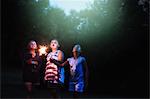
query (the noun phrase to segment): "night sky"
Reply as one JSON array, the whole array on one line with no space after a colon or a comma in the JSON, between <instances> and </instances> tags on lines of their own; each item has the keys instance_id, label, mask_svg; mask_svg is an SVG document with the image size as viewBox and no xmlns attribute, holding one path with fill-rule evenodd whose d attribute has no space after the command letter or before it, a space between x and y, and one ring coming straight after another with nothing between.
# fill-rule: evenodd
<instances>
[{"instance_id":1,"label":"night sky","mask_svg":"<svg viewBox=\"0 0 150 99\"><path fill-rule=\"evenodd\" d=\"M104 97L108 98L121 97L125 98L126 97L133 98L131 97L138 98L149 98L149 22L148 18L149 13L142 10L142 6L141 8L129 2L131 4L127 4L128 10L125 15L126 19L120 27L115 35L113 35L109 41L108 38L106 43L104 39L99 39L99 37L95 37L94 41L91 43L87 43L86 47L84 47L84 43L80 42L81 46L83 46L83 54L86 58L88 64L90 76L89 79L89 87L88 91L92 97ZM52 39L48 39L40 41L45 35L38 36L40 35L31 35L31 37L28 37L28 34L24 32L26 28L23 25L22 21L24 15L21 5L17 5L18 0L2 0L2 25L1 30L2 28L1 47L1 63L2 61L1 68L1 83L2 89L1 94L3 98L7 97L11 98L12 96L17 98L16 94L20 93L18 97L23 97L23 88L22 75L21 58L25 48L28 41L33 38L39 43L43 41L48 42ZM66 42L60 41L61 45L61 49L64 51L66 58L70 56L72 47L77 41ZM132 19L132 15L136 14L138 14L136 18ZM15 93L9 91L15 90L19 93ZM117 31L115 29L111 31ZM131 10L132 9L135 14Z\"/></svg>"}]
</instances>

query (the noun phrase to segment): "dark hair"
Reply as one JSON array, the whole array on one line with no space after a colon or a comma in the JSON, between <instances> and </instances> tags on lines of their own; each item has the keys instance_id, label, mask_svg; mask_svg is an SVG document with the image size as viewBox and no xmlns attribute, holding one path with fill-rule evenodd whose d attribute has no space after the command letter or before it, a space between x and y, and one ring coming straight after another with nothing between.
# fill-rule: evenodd
<instances>
[{"instance_id":1,"label":"dark hair","mask_svg":"<svg viewBox=\"0 0 150 99\"><path fill-rule=\"evenodd\" d=\"M30 50L30 46L31 42L35 42L37 44L35 40L30 40L30 41L27 46L27 49Z\"/></svg>"}]
</instances>

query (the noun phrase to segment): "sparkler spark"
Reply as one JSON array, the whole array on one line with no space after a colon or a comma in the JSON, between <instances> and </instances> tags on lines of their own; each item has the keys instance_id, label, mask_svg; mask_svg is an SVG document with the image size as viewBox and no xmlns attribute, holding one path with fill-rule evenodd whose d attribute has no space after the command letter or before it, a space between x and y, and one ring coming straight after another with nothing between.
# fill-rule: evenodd
<instances>
[{"instance_id":1,"label":"sparkler spark","mask_svg":"<svg viewBox=\"0 0 150 99\"><path fill-rule=\"evenodd\" d=\"M38 49L39 53L40 56L44 54L45 56L47 54L46 49L47 51L47 47L45 46L39 46L39 51Z\"/></svg>"}]
</instances>

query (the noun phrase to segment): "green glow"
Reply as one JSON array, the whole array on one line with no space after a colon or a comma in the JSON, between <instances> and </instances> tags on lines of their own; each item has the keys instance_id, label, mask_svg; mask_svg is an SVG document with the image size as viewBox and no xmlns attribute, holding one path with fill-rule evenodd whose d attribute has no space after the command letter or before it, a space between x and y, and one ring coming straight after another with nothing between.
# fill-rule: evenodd
<instances>
[{"instance_id":1,"label":"green glow","mask_svg":"<svg viewBox=\"0 0 150 99\"><path fill-rule=\"evenodd\" d=\"M66 13L64 9L60 9L62 7L46 5L50 1L48 0L38 0L36 4L34 4L30 7L31 11L30 13L29 13L32 24L35 28L35 29L40 35L44 35L48 38L46 39L53 38L58 38L64 40L68 40L89 42L101 39L108 39L115 33L115 29L119 28L122 20L121 14L122 15L120 8L122 3L118 0L93 0L93 1L88 8L83 9L77 6L77 8L69 8L75 10L70 10L70 14L66 16ZM73 5L74 2L70 0L69 3ZM59 1L59 6L62 4ZM29 9L26 11L30 11ZM66 0L63 2L68 1ZM64 0L59 0L62 1ZM34 8L35 10L32 9Z\"/></svg>"}]
</instances>

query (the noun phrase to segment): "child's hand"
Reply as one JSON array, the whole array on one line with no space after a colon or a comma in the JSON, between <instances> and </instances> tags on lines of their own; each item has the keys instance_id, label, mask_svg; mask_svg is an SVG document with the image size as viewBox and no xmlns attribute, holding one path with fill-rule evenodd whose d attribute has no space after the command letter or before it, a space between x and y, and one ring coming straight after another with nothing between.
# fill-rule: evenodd
<instances>
[{"instance_id":1,"label":"child's hand","mask_svg":"<svg viewBox=\"0 0 150 99\"><path fill-rule=\"evenodd\" d=\"M33 64L38 65L38 61L35 61L31 59L27 60L28 65L29 64Z\"/></svg>"},{"instance_id":2,"label":"child's hand","mask_svg":"<svg viewBox=\"0 0 150 99\"><path fill-rule=\"evenodd\" d=\"M32 64L32 59L30 59L28 60L27 61L28 64Z\"/></svg>"},{"instance_id":3,"label":"child's hand","mask_svg":"<svg viewBox=\"0 0 150 99\"><path fill-rule=\"evenodd\" d=\"M32 64L38 65L38 61L32 61Z\"/></svg>"},{"instance_id":4,"label":"child's hand","mask_svg":"<svg viewBox=\"0 0 150 99\"><path fill-rule=\"evenodd\" d=\"M45 64L48 65L52 62L49 61Z\"/></svg>"},{"instance_id":5,"label":"child's hand","mask_svg":"<svg viewBox=\"0 0 150 99\"><path fill-rule=\"evenodd\" d=\"M63 62L65 63L60 64L60 66L64 66L69 62L67 61Z\"/></svg>"},{"instance_id":6,"label":"child's hand","mask_svg":"<svg viewBox=\"0 0 150 99\"><path fill-rule=\"evenodd\" d=\"M50 58L50 62L53 62L53 58Z\"/></svg>"},{"instance_id":7,"label":"child's hand","mask_svg":"<svg viewBox=\"0 0 150 99\"><path fill-rule=\"evenodd\" d=\"M64 66L65 64L66 63L62 63L61 65L60 63L60 66Z\"/></svg>"}]
</instances>

